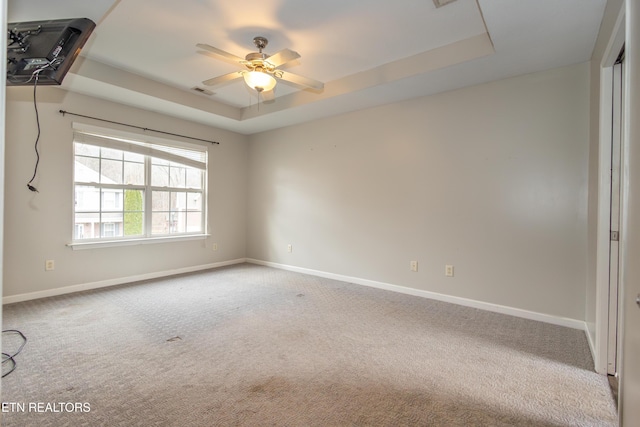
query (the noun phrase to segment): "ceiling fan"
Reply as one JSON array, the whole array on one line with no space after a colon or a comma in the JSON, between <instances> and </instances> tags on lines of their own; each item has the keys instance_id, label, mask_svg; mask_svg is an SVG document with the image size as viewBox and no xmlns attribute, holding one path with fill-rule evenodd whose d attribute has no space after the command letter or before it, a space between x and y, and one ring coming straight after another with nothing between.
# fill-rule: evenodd
<instances>
[{"instance_id":1,"label":"ceiling fan","mask_svg":"<svg viewBox=\"0 0 640 427\"><path fill-rule=\"evenodd\" d=\"M235 55L206 44L197 44L196 46L212 56L242 65L245 69L223 75L203 81L203 85L214 86L243 77L247 85L262 95L265 100L273 99L273 91L278 79L286 81L302 87L318 90L322 90L325 85L321 82L279 69L283 65L301 57L298 53L289 49L283 49L271 55L262 52L269 42L265 37L257 36L252 40L259 51L247 54L244 59Z\"/></svg>"}]
</instances>

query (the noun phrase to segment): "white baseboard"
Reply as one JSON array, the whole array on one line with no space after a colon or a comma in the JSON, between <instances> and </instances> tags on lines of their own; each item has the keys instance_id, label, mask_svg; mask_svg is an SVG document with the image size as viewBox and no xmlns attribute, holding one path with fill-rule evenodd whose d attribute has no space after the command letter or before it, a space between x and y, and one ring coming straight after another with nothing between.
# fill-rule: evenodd
<instances>
[{"instance_id":1,"label":"white baseboard","mask_svg":"<svg viewBox=\"0 0 640 427\"><path fill-rule=\"evenodd\" d=\"M590 330L587 322L584 322L584 328L587 339L591 353L594 363L596 372L606 374L606 365L603 373L599 366L599 361L596 352L596 348L594 339L595 339Z\"/></svg>"},{"instance_id":2,"label":"white baseboard","mask_svg":"<svg viewBox=\"0 0 640 427\"><path fill-rule=\"evenodd\" d=\"M117 285L158 278L204 270L247 262L245 258L238 259L208 264L175 269L137 275L89 283L81 284L46 290L27 293L3 297L2 301L3 305L13 303L54 296L101 288Z\"/></svg>"},{"instance_id":3,"label":"white baseboard","mask_svg":"<svg viewBox=\"0 0 640 427\"><path fill-rule=\"evenodd\" d=\"M607 358L606 347L604 354L598 354L596 344L598 340L597 333L594 329L590 328L589 323L585 322L585 332L591 353L594 363L594 367L596 372L603 375L607 375ZM592 325L593 328L597 328L597 325L593 324Z\"/></svg>"},{"instance_id":4,"label":"white baseboard","mask_svg":"<svg viewBox=\"0 0 640 427\"><path fill-rule=\"evenodd\" d=\"M3 297L2 303L7 304L89 290L163 277L215 268L247 262L290 271L372 287L465 306L514 316L577 329L585 330L590 348L593 355L595 347L587 330L587 326L584 321L541 313L500 305L459 297L422 290L376 281L326 272L305 268L248 258L241 258L227 261L131 276L34 292Z\"/></svg>"},{"instance_id":5,"label":"white baseboard","mask_svg":"<svg viewBox=\"0 0 640 427\"><path fill-rule=\"evenodd\" d=\"M586 331L587 326L584 321L536 312L495 304L459 297L422 290L365 279L298 267L271 262L247 258L246 262L326 278L362 285L396 292L470 307L479 309L552 324ZM591 350L593 354L593 347L590 341Z\"/></svg>"}]
</instances>

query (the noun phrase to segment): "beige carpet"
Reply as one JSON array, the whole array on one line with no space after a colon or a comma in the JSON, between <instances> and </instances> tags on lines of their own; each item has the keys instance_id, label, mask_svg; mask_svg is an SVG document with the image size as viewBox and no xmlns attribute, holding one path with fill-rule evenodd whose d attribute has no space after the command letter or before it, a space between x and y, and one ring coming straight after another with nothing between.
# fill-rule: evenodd
<instances>
[{"instance_id":1,"label":"beige carpet","mask_svg":"<svg viewBox=\"0 0 640 427\"><path fill-rule=\"evenodd\" d=\"M244 264L210 271L4 306L4 329L20 329L29 340L17 359L17 369L2 380L2 426L478 426L616 426L618 420L606 377L595 374L584 332L479 310L256 265ZM3 351L10 352L18 343L16 335L3 337Z\"/></svg>"}]
</instances>

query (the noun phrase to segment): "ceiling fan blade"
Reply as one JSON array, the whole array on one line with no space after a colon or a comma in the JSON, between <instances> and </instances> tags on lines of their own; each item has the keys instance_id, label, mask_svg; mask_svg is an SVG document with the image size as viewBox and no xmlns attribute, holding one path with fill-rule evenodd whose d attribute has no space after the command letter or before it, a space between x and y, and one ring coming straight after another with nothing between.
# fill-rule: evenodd
<instances>
[{"instance_id":1,"label":"ceiling fan blade","mask_svg":"<svg viewBox=\"0 0 640 427\"><path fill-rule=\"evenodd\" d=\"M245 59L232 54L222 50L214 47L207 44L196 44L197 47L215 55L222 58L232 62L237 63L244 61Z\"/></svg>"},{"instance_id":2,"label":"ceiling fan blade","mask_svg":"<svg viewBox=\"0 0 640 427\"><path fill-rule=\"evenodd\" d=\"M213 78L206 80L202 82L204 85L211 86L219 85L241 77L242 77L242 72L238 71L237 71L235 72L234 72L223 75Z\"/></svg>"},{"instance_id":3,"label":"ceiling fan blade","mask_svg":"<svg viewBox=\"0 0 640 427\"><path fill-rule=\"evenodd\" d=\"M300 55L296 52L289 49L283 49L268 57L266 61L273 65L275 68L286 63L294 60L300 58Z\"/></svg>"},{"instance_id":4,"label":"ceiling fan blade","mask_svg":"<svg viewBox=\"0 0 640 427\"><path fill-rule=\"evenodd\" d=\"M278 78L297 85L306 87L318 90L322 90L324 87L324 83L305 77L295 74L281 70L277 70L282 74Z\"/></svg>"}]
</instances>

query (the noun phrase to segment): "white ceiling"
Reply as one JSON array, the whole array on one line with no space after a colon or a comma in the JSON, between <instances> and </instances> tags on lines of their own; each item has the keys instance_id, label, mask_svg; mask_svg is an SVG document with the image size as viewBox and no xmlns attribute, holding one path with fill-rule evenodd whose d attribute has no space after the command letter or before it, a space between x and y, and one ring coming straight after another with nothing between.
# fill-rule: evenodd
<instances>
[{"instance_id":1,"label":"white ceiling","mask_svg":"<svg viewBox=\"0 0 640 427\"><path fill-rule=\"evenodd\" d=\"M607 0L459 0L437 9L432 0L326 0L320 1L298 0L55 0L9 0L8 22L81 17L91 18L98 25L62 85L65 89L247 134L263 131L354 110L589 60ZM251 39L259 35L269 38L268 55L287 47L302 55L295 63L286 65L288 71L326 83L323 92L304 90L283 82L277 83L275 102L263 103L240 79L219 87L205 87L201 81L241 69L233 64L199 53L196 43L209 44L241 57L256 50ZM192 91L195 86L212 90L215 94L208 96Z\"/></svg>"}]
</instances>

